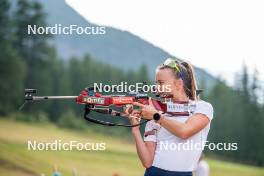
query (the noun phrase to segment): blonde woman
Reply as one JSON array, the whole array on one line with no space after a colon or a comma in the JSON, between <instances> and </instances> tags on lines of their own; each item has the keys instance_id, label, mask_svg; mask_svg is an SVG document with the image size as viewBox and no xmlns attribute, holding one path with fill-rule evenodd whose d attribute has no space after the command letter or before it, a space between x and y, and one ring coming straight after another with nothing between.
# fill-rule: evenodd
<instances>
[{"instance_id":1,"label":"blonde woman","mask_svg":"<svg viewBox=\"0 0 264 176\"><path fill-rule=\"evenodd\" d=\"M189 116L173 116L167 113L162 113L158 111L151 105L145 105L137 103L133 104L140 107L139 111L134 110L130 118L132 124L136 124L139 116L150 121L146 123L144 139L143 140L138 127L132 127L132 133L134 137L138 155L143 165L146 169L145 176L191 176L196 167L203 149L200 145L205 143L210 127L210 123L213 117L213 108L211 104L207 102L198 99L196 92L197 88L196 83L195 76L191 65L186 62L181 63L173 59L169 58L161 65L157 68L155 77L157 86L168 86L172 89L168 92L159 92L162 97L171 97L173 102L187 102L195 105L193 112L191 112ZM198 144L195 148L184 149L182 144L186 144L187 143L194 146ZM178 149L174 149L176 145Z\"/></svg>"}]
</instances>

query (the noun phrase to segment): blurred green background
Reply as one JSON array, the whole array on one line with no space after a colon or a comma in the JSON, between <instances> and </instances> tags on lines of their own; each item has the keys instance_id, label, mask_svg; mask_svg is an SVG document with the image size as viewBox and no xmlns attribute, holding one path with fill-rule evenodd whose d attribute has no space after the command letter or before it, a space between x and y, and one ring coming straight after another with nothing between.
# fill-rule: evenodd
<instances>
[{"instance_id":1,"label":"blurred green background","mask_svg":"<svg viewBox=\"0 0 264 176\"><path fill-rule=\"evenodd\" d=\"M82 118L82 107L70 101L57 101L36 103L26 106L22 111L18 111L18 107L23 103L23 88L37 88L40 95L77 95L82 89L95 82L112 83L118 83L122 81L133 83L145 81L153 83L155 67L170 55L161 49L128 32L109 27L106 28L106 34L102 36L66 35L27 35L27 25L51 26L57 23L64 25L76 24L82 26L96 25L86 21L74 11L62 0L42 0L38 1L28 0L1 0L0 5L0 113L0 175L40 175L41 173L50 174L54 164L57 164L61 172L65 175L70 175L74 167L80 175L111 175L115 173L122 175L142 175L144 170L137 157L132 138L130 134L130 129L118 128L107 128L85 122ZM204 70L195 67L196 74L199 82L199 87L205 90L201 97L214 105L214 119L212 123L209 139L213 143L222 142L238 143L238 151L206 151L207 159L213 176L224 175L234 176L239 175L264 175L264 129L264 118L263 89L259 80L257 69L253 75L248 74L247 66L243 65L236 77L236 86L230 87L220 78L215 78ZM37 152L27 151L26 141L35 139L41 141L52 141L56 139L86 141L107 141L107 150L103 152L53 151L45 151ZM114 121L124 121L121 119L110 119Z\"/></svg>"}]
</instances>

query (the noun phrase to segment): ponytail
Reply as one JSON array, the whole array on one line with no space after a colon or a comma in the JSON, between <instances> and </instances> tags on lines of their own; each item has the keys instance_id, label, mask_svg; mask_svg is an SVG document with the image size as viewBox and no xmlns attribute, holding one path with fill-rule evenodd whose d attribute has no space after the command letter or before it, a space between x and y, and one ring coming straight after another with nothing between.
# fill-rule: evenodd
<instances>
[{"instance_id":1,"label":"ponytail","mask_svg":"<svg viewBox=\"0 0 264 176\"><path fill-rule=\"evenodd\" d=\"M186 93L191 100L195 100L199 99L199 98L196 91L198 89L193 68L192 68L191 64L190 64L186 62L182 62L181 65L186 69L188 76L187 82L185 81L186 82L184 86L184 89Z\"/></svg>"}]
</instances>

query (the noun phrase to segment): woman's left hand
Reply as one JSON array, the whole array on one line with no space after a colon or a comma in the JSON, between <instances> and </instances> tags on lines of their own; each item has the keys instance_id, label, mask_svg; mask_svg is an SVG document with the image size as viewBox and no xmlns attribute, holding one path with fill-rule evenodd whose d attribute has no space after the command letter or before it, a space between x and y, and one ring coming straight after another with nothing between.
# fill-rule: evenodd
<instances>
[{"instance_id":1,"label":"woman's left hand","mask_svg":"<svg viewBox=\"0 0 264 176\"><path fill-rule=\"evenodd\" d=\"M153 119L153 115L156 113L158 113L158 112L154 107L150 105L146 105L136 102L135 102L132 104L141 108L141 114L142 118L147 119L145 120L149 120Z\"/></svg>"}]
</instances>

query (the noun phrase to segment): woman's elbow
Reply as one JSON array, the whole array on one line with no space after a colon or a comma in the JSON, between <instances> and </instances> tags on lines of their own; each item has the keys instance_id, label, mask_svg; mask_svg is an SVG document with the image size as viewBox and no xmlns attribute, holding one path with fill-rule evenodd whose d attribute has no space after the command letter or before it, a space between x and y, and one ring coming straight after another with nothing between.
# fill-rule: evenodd
<instances>
[{"instance_id":1,"label":"woman's elbow","mask_svg":"<svg viewBox=\"0 0 264 176\"><path fill-rule=\"evenodd\" d=\"M147 168L146 169L151 167L152 166L152 162L146 162L141 164L143 164L143 167Z\"/></svg>"},{"instance_id":2,"label":"woman's elbow","mask_svg":"<svg viewBox=\"0 0 264 176\"><path fill-rule=\"evenodd\" d=\"M192 136L189 132L190 131L184 130L182 130L177 136L180 138L185 140L186 139L187 139Z\"/></svg>"},{"instance_id":3,"label":"woman's elbow","mask_svg":"<svg viewBox=\"0 0 264 176\"><path fill-rule=\"evenodd\" d=\"M190 136L186 134L182 134L178 136L180 138L185 140L189 138Z\"/></svg>"},{"instance_id":4,"label":"woman's elbow","mask_svg":"<svg viewBox=\"0 0 264 176\"><path fill-rule=\"evenodd\" d=\"M153 162L153 159L149 159L142 162L143 167L147 168L146 169L152 166Z\"/></svg>"}]
</instances>

